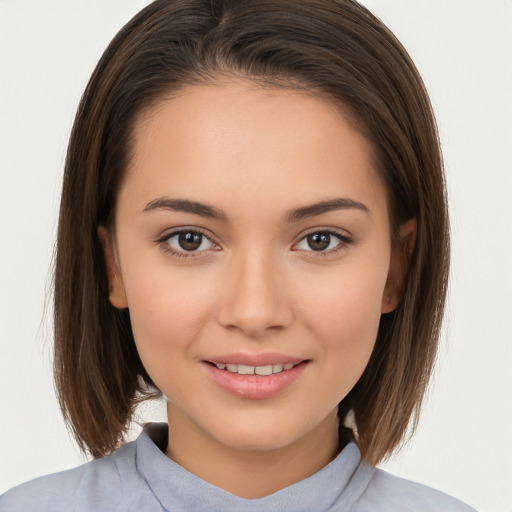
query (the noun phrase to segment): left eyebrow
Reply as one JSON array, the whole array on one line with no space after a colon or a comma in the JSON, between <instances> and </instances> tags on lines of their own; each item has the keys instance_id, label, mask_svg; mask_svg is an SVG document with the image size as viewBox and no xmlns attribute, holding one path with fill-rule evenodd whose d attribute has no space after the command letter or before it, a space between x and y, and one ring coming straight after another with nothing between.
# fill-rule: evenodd
<instances>
[{"instance_id":1,"label":"left eyebrow","mask_svg":"<svg viewBox=\"0 0 512 512\"><path fill-rule=\"evenodd\" d=\"M348 198L334 198L309 205L288 211L285 216L285 220L290 223L299 221L305 218L311 217L338 210L355 209L366 213L371 216L369 208L361 202Z\"/></svg>"}]
</instances>

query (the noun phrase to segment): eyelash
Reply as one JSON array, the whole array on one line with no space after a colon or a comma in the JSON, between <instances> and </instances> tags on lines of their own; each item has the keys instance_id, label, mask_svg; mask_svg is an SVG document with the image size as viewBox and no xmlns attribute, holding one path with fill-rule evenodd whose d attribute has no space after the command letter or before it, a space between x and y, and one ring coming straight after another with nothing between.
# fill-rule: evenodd
<instances>
[{"instance_id":1,"label":"eyelash","mask_svg":"<svg viewBox=\"0 0 512 512\"><path fill-rule=\"evenodd\" d=\"M337 239L339 243L333 248L329 250L325 251L316 251L312 250L304 252L311 253L311 257L327 257L337 253L342 250L346 248L354 242L353 238L344 233L330 229L316 229L311 231L303 236L301 238L294 246L303 241L308 237L312 235L319 234L324 234L328 235Z\"/></svg>"},{"instance_id":2,"label":"eyelash","mask_svg":"<svg viewBox=\"0 0 512 512\"><path fill-rule=\"evenodd\" d=\"M169 245L169 241L174 237L181 234L191 233L200 235L210 242L215 248L212 250L219 250L217 245L208 235L198 228L192 229L180 229L167 233L155 241L165 253L169 253L173 256L179 258L192 258L203 257L202 253L208 252L210 249L199 251L179 251L174 249ZM303 252L312 253L314 257L318 256L325 257L337 253L353 243L353 239L345 234L331 229L317 229L304 235L294 246L305 240L309 236L317 234L325 234L336 238L340 242L333 248L326 251L318 251L312 250Z\"/></svg>"},{"instance_id":3,"label":"eyelash","mask_svg":"<svg viewBox=\"0 0 512 512\"><path fill-rule=\"evenodd\" d=\"M174 249L169 245L169 241L174 237L181 234L188 234L186 233L198 234L210 242L215 247L219 247L208 235L198 228L188 229L184 228L173 231L164 235L156 241L163 251L170 254L175 257L180 258L194 258L201 257L201 254L208 251L179 251ZM212 250L218 250L217 248Z\"/></svg>"}]
</instances>

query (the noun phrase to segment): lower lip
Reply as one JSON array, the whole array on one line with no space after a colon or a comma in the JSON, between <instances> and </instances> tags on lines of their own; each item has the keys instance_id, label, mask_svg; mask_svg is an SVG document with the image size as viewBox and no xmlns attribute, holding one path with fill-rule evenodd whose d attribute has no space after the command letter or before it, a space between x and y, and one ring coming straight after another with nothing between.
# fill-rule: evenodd
<instances>
[{"instance_id":1,"label":"lower lip","mask_svg":"<svg viewBox=\"0 0 512 512\"><path fill-rule=\"evenodd\" d=\"M309 362L303 361L289 370L285 370L281 372L267 376L251 375L242 375L219 369L215 366L209 363L204 363L206 368L214 382L227 391L234 395L249 399L262 399L269 398L281 392L296 381L300 376Z\"/></svg>"}]
</instances>

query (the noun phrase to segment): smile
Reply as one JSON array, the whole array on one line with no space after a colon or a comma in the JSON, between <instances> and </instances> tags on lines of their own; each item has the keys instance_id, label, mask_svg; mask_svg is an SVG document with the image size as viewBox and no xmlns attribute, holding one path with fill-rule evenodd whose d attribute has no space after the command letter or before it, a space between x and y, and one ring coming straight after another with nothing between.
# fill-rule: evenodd
<instances>
[{"instance_id":1,"label":"smile","mask_svg":"<svg viewBox=\"0 0 512 512\"><path fill-rule=\"evenodd\" d=\"M265 355L257 357L233 355L213 360L203 360L203 367L211 379L222 389L240 398L249 399L265 399L270 398L283 392L294 384L308 367L311 360L302 360L294 358ZM239 363L241 358L245 364Z\"/></svg>"},{"instance_id":2,"label":"smile","mask_svg":"<svg viewBox=\"0 0 512 512\"><path fill-rule=\"evenodd\" d=\"M262 366L252 366L240 364L218 363L212 363L220 370L224 370L232 373L236 373L240 375L251 375L268 376L290 370L296 365L292 363L282 364L270 364Z\"/></svg>"}]
</instances>

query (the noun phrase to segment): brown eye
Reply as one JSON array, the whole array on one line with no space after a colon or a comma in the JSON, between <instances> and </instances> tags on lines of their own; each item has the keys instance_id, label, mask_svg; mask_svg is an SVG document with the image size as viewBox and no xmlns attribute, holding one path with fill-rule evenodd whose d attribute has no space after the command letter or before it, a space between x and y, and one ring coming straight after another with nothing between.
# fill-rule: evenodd
<instances>
[{"instance_id":1,"label":"brown eye","mask_svg":"<svg viewBox=\"0 0 512 512\"><path fill-rule=\"evenodd\" d=\"M328 248L331 242L331 234L327 232L321 232L319 233L315 233L311 234L306 237L308 246L315 251L322 251Z\"/></svg>"},{"instance_id":2,"label":"brown eye","mask_svg":"<svg viewBox=\"0 0 512 512\"><path fill-rule=\"evenodd\" d=\"M352 243L352 238L344 234L332 231L316 231L305 235L294 247L294 249L312 253L318 253L323 255L332 254L346 247Z\"/></svg>"},{"instance_id":3,"label":"brown eye","mask_svg":"<svg viewBox=\"0 0 512 512\"><path fill-rule=\"evenodd\" d=\"M203 237L203 235L199 233L195 232L183 232L178 235L178 243L181 249L188 251L194 251L198 249L201 245Z\"/></svg>"},{"instance_id":4,"label":"brown eye","mask_svg":"<svg viewBox=\"0 0 512 512\"><path fill-rule=\"evenodd\" d=\"M202 252L213 248L214 246L213 242L206 236L200 232L187 230L176 232L167 237L160 242L166 245L170 250L176 253L181 253Z\"/></svg>"}]
</instances>

